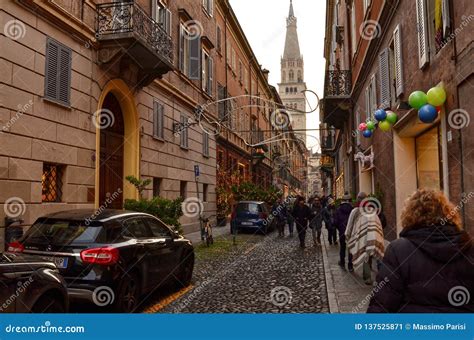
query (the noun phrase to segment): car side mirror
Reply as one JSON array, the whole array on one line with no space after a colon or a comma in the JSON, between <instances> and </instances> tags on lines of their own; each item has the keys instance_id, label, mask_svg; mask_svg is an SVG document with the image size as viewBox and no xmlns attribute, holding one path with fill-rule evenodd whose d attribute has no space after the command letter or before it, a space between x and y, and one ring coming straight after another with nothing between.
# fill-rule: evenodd
<instances>
[{"instance_id":1,"label":"car side mirror","mask_svg":"<svg viewBox=\"0 0 474 340\"><path fill-rule=\"evenodd\" d=\"M180 237L180 233L178 231L174 230L173 231L173 235L175 238L179 238Z\"/></svg>"}]
</instances>

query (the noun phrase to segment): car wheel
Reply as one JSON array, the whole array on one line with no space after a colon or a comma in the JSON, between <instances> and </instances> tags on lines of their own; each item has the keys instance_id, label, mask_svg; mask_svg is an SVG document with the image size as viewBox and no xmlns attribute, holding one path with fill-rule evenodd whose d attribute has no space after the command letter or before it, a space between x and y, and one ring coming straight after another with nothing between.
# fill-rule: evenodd
<instances>
[{"instance_id":1,"label":"car wheel","mask_svg":"<svg viewBox=\"0 0 474 340\"><path fill-rule=\"evenodd\" d=\"M135 311L138 306L140 294L140 282L137 274L133 273L128 275L122 279L117 290L117 295L115 304L114 308L117 312L132 313Z\"/></svg>"},{"instance_id":2,"label":"car wheel","mask_svg":"<svg viewBox=\"0 0 474 340\"><path fill-rule=\"evenodd\" d=\"M43 296L39 298L31 309L32 314L33 313L64 313L66 312L64 304L57 298L53 296L49 295L43 295Z\"/></svg>"},{"instance_id":3,"label":"car wheel","mask_svg":"<svg viewBox=\"0 0 474 340\"><path fill-rule=\"evenodd\" d=\"M186 253L186 254L181 262L181 266L180 273L178 276L177 280L177 284L179 288L183 288L188 286L191 283L194 266L194 254L195 253L191 252Z\"/></svg>"}]
</instances>

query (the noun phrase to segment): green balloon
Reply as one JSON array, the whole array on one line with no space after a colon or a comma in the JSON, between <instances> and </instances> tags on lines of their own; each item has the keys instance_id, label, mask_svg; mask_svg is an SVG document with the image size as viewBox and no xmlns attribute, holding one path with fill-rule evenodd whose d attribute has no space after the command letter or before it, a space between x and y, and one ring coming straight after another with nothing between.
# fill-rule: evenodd
<instances>
[{"instance_id":1,"label":"green balloon","mask_svg":"<svg viewBox=\"0 0 474 340\"><path fill-rule=\"evenodd\" d=\"M422 91L415 91L411 93L409 97L409 105L413 108L418 109L427 104L428 100L427 99L427 95Z\"/></svg>"},{"instance_id":2,"label":"green balloon","mask_svg":"<svg viewBox=\"0 0 474 340\"><path fill-rule=\"evenodd\" d=\"M443 105L446 100L446 93L444 89L444 88L437 86L432 88L427 92L427 102L435 107Z\"/></svg>"},{"instance_id":3,"label":"green balloon","mask_svg":"<svg viewBox=\"0 0 474 340\"><path fill-rule=\"evenodd\" d=\"M391 126L391 125L387 120L383 120L385 121L379 122L379 128L384 132L386 132L390 130Z\"/></svg>"},{"instance_id":4,"label":"green balloon","mask_svg":"<svg viewBox=\"0 0 474 340\"><path fill-rule=\"evenodd\" d=\"M392 125L396 123L398 119L398 117L396 113L392 111L387 111L387 115L386 120L387 121Z\"/></svg>"},{"instance_id":5,"label":"green balloon","mask_svg":"<svg viewBox=\"0 0 474 340\"><path fill-rule=\"evenodd\" d=\"M366 126L367 129L371 131L373 131L375 128L375 122L370 120L371 121L367 121Z\"/></svg>"}]
</instances>

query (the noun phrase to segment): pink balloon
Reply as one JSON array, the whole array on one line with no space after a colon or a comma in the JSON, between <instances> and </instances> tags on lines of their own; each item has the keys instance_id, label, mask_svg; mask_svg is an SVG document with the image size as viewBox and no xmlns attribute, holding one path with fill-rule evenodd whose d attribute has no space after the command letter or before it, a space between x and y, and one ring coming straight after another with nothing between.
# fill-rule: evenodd
<instances>
[{"instance_id":1,"label":"pink balloon","mask_svg":"<svg viewBox=\"0 0 474 340\"><path fill-rule=\"evenodd\" d=\"M367 124L365 123L360 123L358 129L360 130L358 131L363 131L367 129Z\"/></svg>"}]
</instances>

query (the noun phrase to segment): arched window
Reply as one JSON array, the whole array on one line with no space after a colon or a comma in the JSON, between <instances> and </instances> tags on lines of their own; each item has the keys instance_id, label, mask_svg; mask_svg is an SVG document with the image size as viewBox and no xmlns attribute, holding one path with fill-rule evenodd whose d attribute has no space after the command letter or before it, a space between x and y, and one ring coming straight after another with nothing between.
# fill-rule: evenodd
<instances>
[{"instance_id":1,"label":"arched window","mask_svg":"<svg viewBox=\"0 0 474 340\"><path fill-rule=\"evenodd\" d=\"M289 80L292 81L294 80L294 72L295 71L291 70L289 72Z\"/></svg>"},{"instance_id":2,"label":"arched window","mask_svg":"<svg viewBox=\"0 0 474 340\"><path fill-rule=\"evenodd\" d=\"M282 74L282 82L286 82L286 72L283 71Z\"/></svg>"},{"instance_id":3,"label":"arched window","mask_svg":"<svg viewBox=\"0 0 474 340\"><path fill-rule=\"evenodd\" d=\"M298 70L297 74L298 82L302 82L302 74L301 70Z\"/></svg>"},{"instance_id":4,"label":"arched window","mask_svg":"<svg viewBox=\"0 0 474 340\"><path fill-rule=\"evenodd\" d=\"M287 87L286 86L286 91L284 92L288 93L289 92L289 88Z\"/></svg>"},{"instance_id":5,"label":"arched window","mask_svg":"<svg viewBox=\"0 0 474 340\"><path fill-rule=\"evenodd\" d=\"M297 93L297 88L295 86L293 89L294 94L295 93Z\"/></svg>"}]
</instances>

